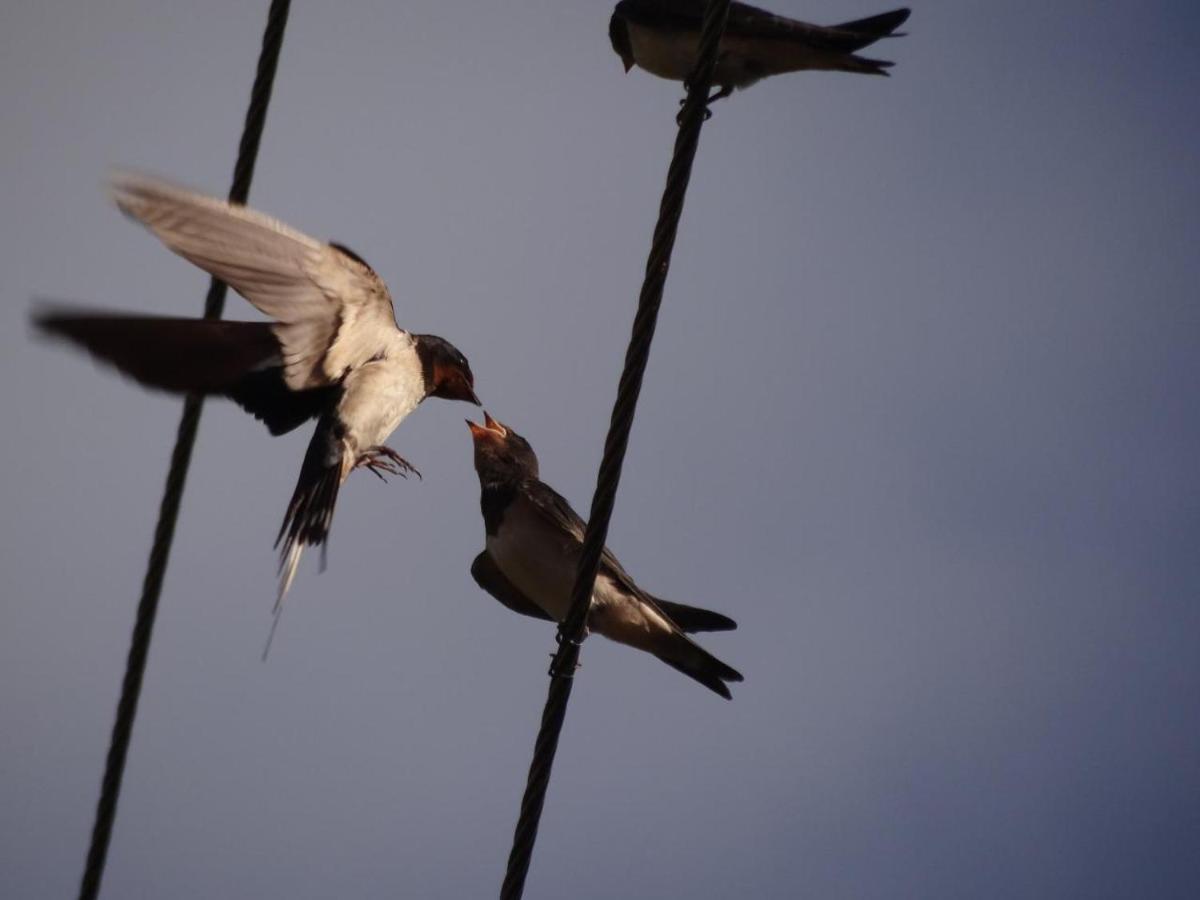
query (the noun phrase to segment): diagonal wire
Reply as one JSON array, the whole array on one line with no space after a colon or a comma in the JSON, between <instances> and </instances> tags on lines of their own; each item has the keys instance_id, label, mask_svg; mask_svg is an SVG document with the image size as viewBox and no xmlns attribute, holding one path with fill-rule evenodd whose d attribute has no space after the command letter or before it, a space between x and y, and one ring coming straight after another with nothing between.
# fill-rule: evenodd
<instances>
[{"instance_id":1,"label":"diagonal wire","mask_svg":"<svg viewBox=\"0 0 1200 900\"><path fill-rule=\"evenodd\" d=\"M682 209L707 105L720 40L728 15L730 0L709 0L706 7L697 65L688 82L688 90L666 182L627 353L608 432L571 599L571 607L557 634L558 648L550 669L550 684L500 896L502 900L518 900L522 897L553 762L571 691L590 600L615 501L621 470L651 345Z\"/></svg>"},{"instance_id":2,"label":"diagonal wire","mask_svg":"<svg viewBox=\"0 0 1200 900\"><path fill-rule=\"evenodd\" d=\"M79 894L80 900L93 900L99 895L133 726L141 690L153 628L203 403L201 396L189 394L184 403L136 615L119 703L113 727L92 834ZM230 202L244 203L248 197L290 7L290 0L272 0L229 195ZM205 300L204 318L218 318L222 315L227 285L213 278Z\"/></svg>"}]
</instances>

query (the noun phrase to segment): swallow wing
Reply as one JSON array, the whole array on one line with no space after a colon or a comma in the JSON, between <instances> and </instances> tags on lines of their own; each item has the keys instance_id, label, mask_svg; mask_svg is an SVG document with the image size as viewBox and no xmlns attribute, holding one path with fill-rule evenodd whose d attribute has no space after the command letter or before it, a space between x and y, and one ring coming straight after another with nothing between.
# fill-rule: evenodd
<instances>
[{"instance_id":1,"label":"swallow wing","mask_svg":"<svg viewBox=\"0 0 1200 900\"><path fill-rule=\"evenodd\" d=\"M732 3L726 31L729 36L768 40L776 39L801 42L815 50L838 53L852 53L890 34L908 19L911 10L902 8L874 16L830 26L818 26L781 16L744 4Z\"/></svg>"},{"instance_id":2,"label":"swallow wing","mask_svg":"<svg viewBox=\"0 0 1200 900\"><path fill-rule=\"evenodd\" d=\"M553 621L552 617L538 606L508 580L489 553L485 550L476 557L470 569L472 577L481 588L509 609L519 614L548 621Z\"/></svg>"},{"instance_id":3,"label":"swallow wing","mask_svg":"<svg viewBox=\"0 0 1200 900\"><path fill-rule=\"evenodd\" d=\"M222 394L229 397L266 424L272 434L281 434L318 415L336 401L336 385L294 392L287 387L279 363L280 347L269 323L145 316L45 303L33 315L33 324L45 334L70 341L145 386L176 393Z\"/></svg>"},{"instance_id":4,"label":"swallow wing","mask_svg":"<svg viewBox=\"0 0 1200 900\"><path fill-rule=\"evenodd\" d=\"M281 346L285 382L292 391L331 385L378 354L397 330L392 302L386 285L367 264L345 248L310 237L273 218L248 208L139 175L119 175L112 182L113 197L121 210L150 229L168 248L225 282L274 321L272 328Z\"/></svg>"},{"instance_id":5,"label":"swallow wing","mask_svg":"<svg viewBox=\"0 0 1200 900\"><path fill-rule=\"evenodd\" d=\"M524 485L524 493L538 513L577 544L582 545L586 524L565 499L552 488L541 481L531 481ZM634 580L606 546L602 552L598 573L610 578L624 590L646 603L656 606L655 599L640 589Z\"/></svg>"}]
</instances>

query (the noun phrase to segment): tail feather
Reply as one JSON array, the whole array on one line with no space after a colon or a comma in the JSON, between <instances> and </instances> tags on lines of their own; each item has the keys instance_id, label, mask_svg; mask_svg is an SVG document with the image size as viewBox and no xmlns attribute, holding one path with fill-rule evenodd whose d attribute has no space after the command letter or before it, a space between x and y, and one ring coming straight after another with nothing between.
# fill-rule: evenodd
<instances>
[{"instance_id":1,"label":"tail feather","mask_svg":"<svg viewBox=\"0 0 1200 900\"><path fill-rule=\"evenodd\" d=\"M846 50L852 52L867 46L884 37L899 37L904 35L894 32L909 18L911 11L907 8L900 8L888 12L829 26L833 30L856 35L853 39L848 40L844 46Z\"/></svg>"},{"instance_id":2,"label":"tail feather","mask_svg":"<svg viewBox=\"0 0 1200 900\"><path fill-rule=\"evenodd\" d=\"M736 670L724 663L682 634L678 634L670 647L670 656L657 653L658 658L672 667L695 680L726 699L733 699L726 682L743 682L743 676Z\"/></svg>"},{"instance_id":3,"label":"tail feather","mask_svg":"<svg viewBox=\"0 0 1200 900\"><path fill-rule=\"evenodd\" d=\"M276 607L277 613L294 578L304 546L324 546L331 526L339 488L345 473L346 451L330 419L326 418L321 421L310 442L293 495L286 511L276 542L276 547L281 547L279 569L280 581Z\"/></svg>"},{"instance_id":4,"label":"tail feather","mask_svg":"<svg viewBox=\"0 0 1200 900\"><path fill-rule=\"evenodd\" d=\"M321 420L309 444L296 486L275 543L276 548L281 546L279 566L279 587L272 613L272 622L261 658L265 662L281 617L284 599L293 582L304 547L308 545L319 545L324 550L331 525L338 492L346 470L344 463L346 452L331 420L327 417Z\"/></svg>"},{"instance_id":5,"label":"tail feather","mask_svg":"<svg viewBox=\"0 0 1200 900\"><path fill-rule=\"evenodd\" d=\"M675 602L666 601L656 597L652 600L681 630L687 633L724 631L737 629L737 623L728 617L716 612Z\"/></svg>"},{"instance_id":6,"label":"tail feather","mask_svg":"<svg viewBox=\"0 0 1200 900\"><path fill-rule=\"evenodd\" d=\"M874 59L852 55L847 55L840 60L838 67L843 71L884 76L890 78L890 73L886 70L894 66L895 62Z\"/></svg>"}]
</instances>

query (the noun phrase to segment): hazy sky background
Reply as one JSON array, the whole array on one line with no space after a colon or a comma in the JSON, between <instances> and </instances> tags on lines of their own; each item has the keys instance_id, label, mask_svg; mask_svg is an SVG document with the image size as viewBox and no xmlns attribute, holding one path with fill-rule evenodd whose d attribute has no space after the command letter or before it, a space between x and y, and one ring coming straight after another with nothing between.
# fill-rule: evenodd
<instances>
[{"instance_id":1,"label":"hazy sky background","mask_svg":"<svg viewBox=\"0 0 1200 900\"><path fill-rule=\"evenodd\" d=\"M929 2L877 54L898 61L892 79L818 73L774 79L720 104L705 128L609 544L650 591L731 614L741 629L702 642L747 676L728 704L651 658L596 638L586 645L526 893L527 897L1002 898L1200 896L1200 304L1200 15L1194 2ZM205 410L154 640L105 882L106 898L488 897L498 891L544 695L553 628L512 614L474 587L467 567L484 542L464 404L429 402L390 440L426 477L387 485L357 474L343 492L325 574L305 558L269 663L258 662L275 587L274 539L310 430L275 439L229 402ZM35 2L0 7L0 572L0 896L71 897L77 886L179 405L30 335L26 316L35 293L148 312L199 315L207 277L116 214L102 188L110 166L143 168L219 195L227 190L268 3L264 2ZM308 232L348 243L390 282L401 326L447 335L471 358L487 409L531 438L547 480L586 511L673 138L678 85L622 70L605 37L610 3L301 2L294 5L251 202ZM775 0L776 10L825 24L883 11L887 0ZM258 317L231 294L228 317Z\"/></svg>"}]
</instances>

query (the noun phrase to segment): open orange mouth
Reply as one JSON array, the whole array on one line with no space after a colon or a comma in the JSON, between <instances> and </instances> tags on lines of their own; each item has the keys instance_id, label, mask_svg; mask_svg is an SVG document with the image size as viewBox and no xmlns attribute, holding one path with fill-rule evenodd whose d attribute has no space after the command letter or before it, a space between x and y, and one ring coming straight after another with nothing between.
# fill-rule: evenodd
<instances>
[{"instance_id":1,"label":"open orange mouth","mask_svg":"<svg viewBox=\"0 0 1200 900\"><path fill-rule=\"evenodd\" d=\"M468 419L467 424L471 431L473 437L477 440L482 438L503 439L508 436L508 429L484 411L484 422L482 426Z\"/></svg>"}]
</instances>

